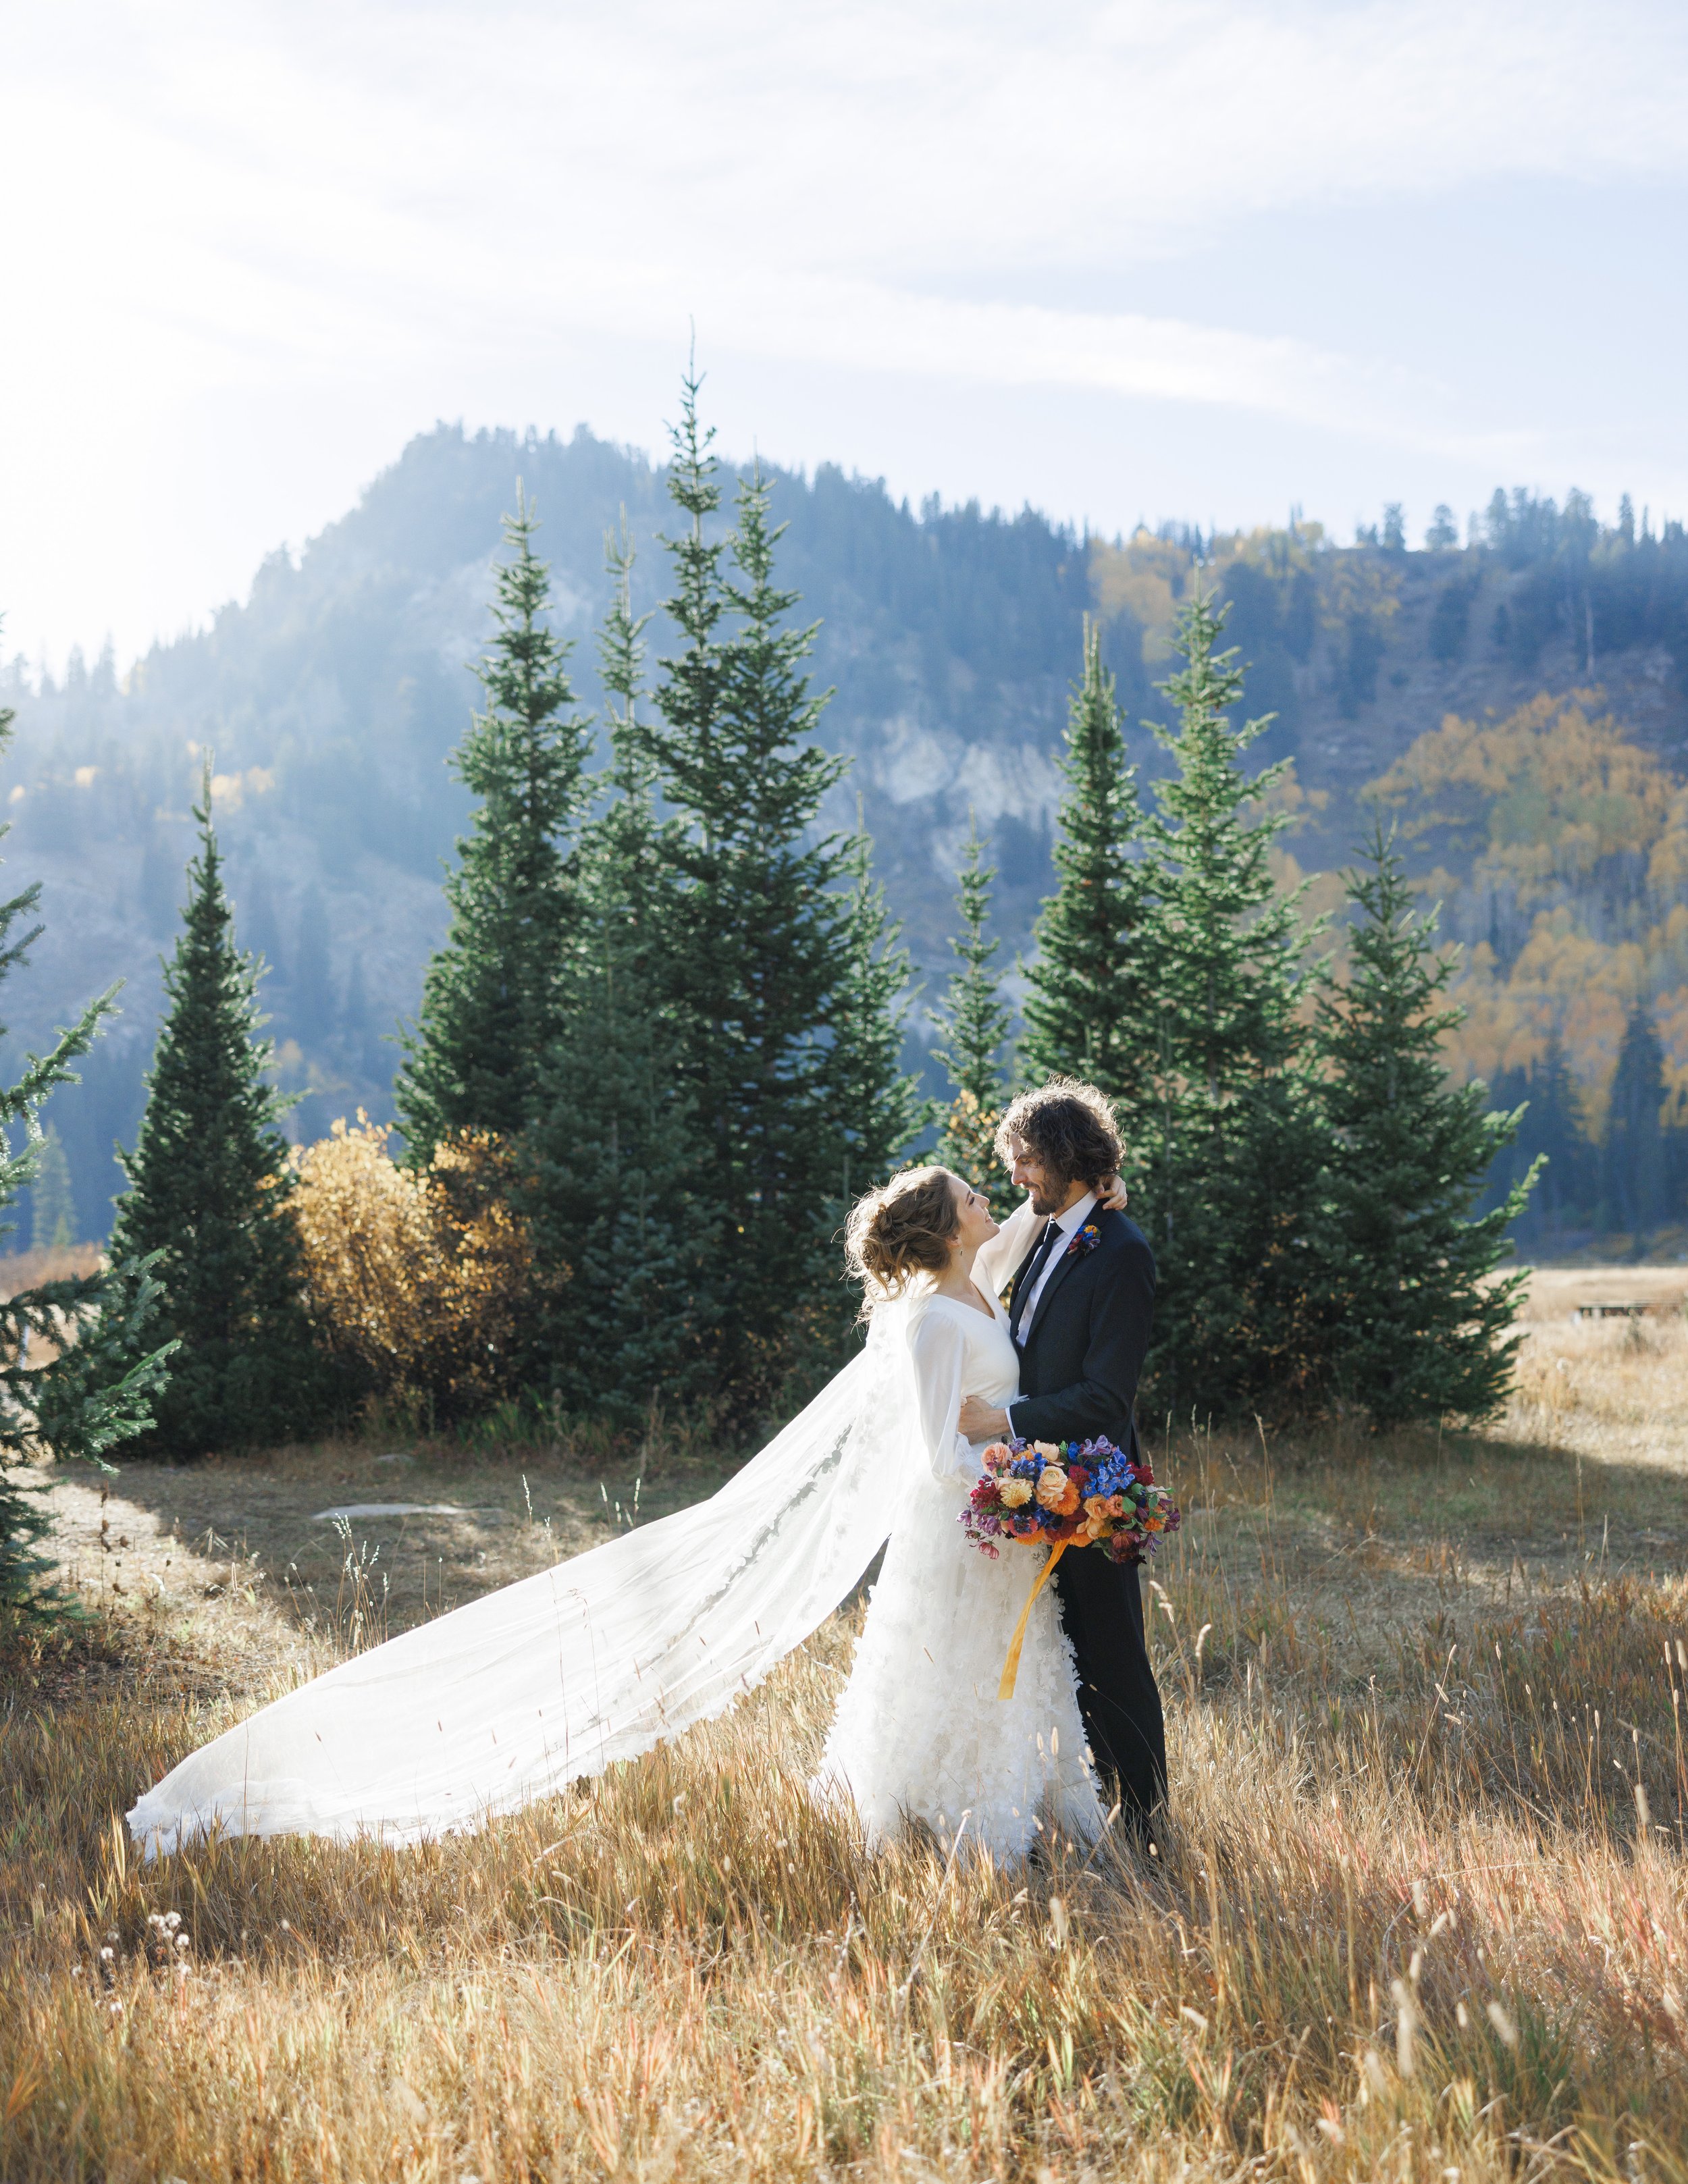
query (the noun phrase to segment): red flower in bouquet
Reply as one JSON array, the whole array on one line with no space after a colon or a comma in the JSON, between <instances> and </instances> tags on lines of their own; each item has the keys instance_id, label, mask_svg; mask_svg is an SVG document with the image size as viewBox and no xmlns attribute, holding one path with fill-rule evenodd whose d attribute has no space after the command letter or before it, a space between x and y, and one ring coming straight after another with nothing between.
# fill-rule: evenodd
<instances>
[{"instance_id":1,"label":"red flower in bouquet","mask_svg":"<svg viewBox=\"0 0 1688 2184\"><path fill-rule=\"evenodd\" d=\"M1153 1553L1160 1536L1177 1528L1181 1516L1165 1489L1156 1485L1148 1461L1133 1458L1103 1438L1076 1443L997 1442L983 1451L982 1473L960 1518L970 1540L994 1559L1001 1539L1046 1545L1051 1551L1032 1590L1011 1644L998 1696L1011 1696L1024 1632L1037 1595L1068 1546L1099 1546L1115 1562L1137 1562Z\"/></svg>"}]
</instances>

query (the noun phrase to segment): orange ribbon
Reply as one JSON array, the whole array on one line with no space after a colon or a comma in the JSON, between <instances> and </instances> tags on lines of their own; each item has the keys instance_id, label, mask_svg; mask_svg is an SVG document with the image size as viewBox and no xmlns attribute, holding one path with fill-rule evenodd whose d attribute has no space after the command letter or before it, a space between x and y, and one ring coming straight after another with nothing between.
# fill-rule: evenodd
<instances>
[{"instance_id":1,"label":"orange ribbon","mask_svg":"<svg viewBox=\"0 0 1688 2184\"><path fill-rule=\"evenodd\" d=\"M1032 1587L1013 1635L999 1685L998 1701L1011 1700L1014 1693L1021 1656L1031 1613L1038 1597L1072 1540L1065 1539L1054 1546Z\"/></svg>"}]
</instances>

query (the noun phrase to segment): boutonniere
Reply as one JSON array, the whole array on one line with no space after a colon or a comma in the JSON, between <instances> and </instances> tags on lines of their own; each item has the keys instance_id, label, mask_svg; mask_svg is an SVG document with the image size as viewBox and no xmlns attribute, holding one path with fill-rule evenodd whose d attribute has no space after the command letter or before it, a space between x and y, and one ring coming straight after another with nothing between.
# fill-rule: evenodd
<instances>
[{"instance_id":1,"label":"boutonniere","mask_svg":"<svg viewBox=\"0 0 1688 2184\"><path fill-rule=\"evenodd\" d=\"M1096 1248L1100 1240L1099 1226L1093 1221L1087 1221L1075 1234L1066 1247L1064 1256L1081 1256Z\"/></svg>"}]
</instances>

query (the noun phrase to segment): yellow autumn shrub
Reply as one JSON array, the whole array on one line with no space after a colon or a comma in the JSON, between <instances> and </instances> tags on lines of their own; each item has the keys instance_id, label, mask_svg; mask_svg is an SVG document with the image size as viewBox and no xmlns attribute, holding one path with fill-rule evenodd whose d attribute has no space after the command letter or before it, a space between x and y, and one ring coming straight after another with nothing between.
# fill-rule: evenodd
<instances>
[{"instance_id":1,"label":"yellow autumn shrub","mask_svg":"<svg viewBox=\"0 0 1688 2184\"><path fill-rule=\"evenodd\" d=\"M366 1392L440 1419L465 1415L515 1391L538 1284L530 1240L510 1202L511 1164L507 1147L491 1134L465 1133L440 1145L426 1170L400 1167L390 1156L388 1128L359 1112L355 1125L337 1120L329 1136L298 1151L297 1207L310 1307L321 1336Z\"/></svg>"}]
</instances>

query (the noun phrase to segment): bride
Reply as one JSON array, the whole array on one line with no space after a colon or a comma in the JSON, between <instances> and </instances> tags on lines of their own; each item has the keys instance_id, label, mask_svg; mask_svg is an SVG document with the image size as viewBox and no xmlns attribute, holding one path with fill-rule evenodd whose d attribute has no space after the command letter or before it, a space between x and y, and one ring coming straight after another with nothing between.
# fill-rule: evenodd
<instances>
[{"instance_id":1,"label":"bride","mask_svg":"<svg viewBox=\"0 0 1688 2184\"><path fill-rule=\"evenodd\" d=\"M871 1299L906 1298L903 1322L917 1410L882 1572L816 1779L822 1793L850 1797L872 1841L889 1837L907 1815L951 1834L968 1814L970 1837L1005 1858L1025 1852L1045 1799L1066 1829L1093 1840L1102 1817L1088 1764L1072 1658L1053 1591L1045 1588L1033 1606L1012 1699L996 1696L1005 1657L1039 1563L1033 1554L987 1560L964 1539L958 1517L981 1468L980 1449L957 1431L959 1406L969 1394L1006 1407L1018 1393L1018 1358L996 1290L1017 1266L1011 1231L1000 1230L983 1197L945 1168L909 1172L856 1206L849 1227L849 1251ZM1022 1223L1029 1251L1036 1224Z\"/></svg>"},{"instance_id":2,"label":"bride","mask_svg":"<svg viewBox=\"0 0 1688 2184\"><path fill-rule=\"evenodd\" d=\"M1032 1554L989 1560L967 1545L958 1521L983 1446L961 1437L957 1415L969 1394L1003 1405L1017 1393L1017 1357L997 1293L1031 1250L1039 1228L1028 1201L1000 1230L983 1197L943 1167L910 1170L856 1205L848 1244L872 1313L866 1347L789 1425L713 1496L370 1649L270 1705L188 1756L127 1814L135 1840L154 1856L212 1831L414 1841L478 1826L721 1713L808 1637L850 1591L888 1539L884 1564L813 1787L821 1799L854 1806L871 1843L918 1818L1011 1859L1028 1848L1044 1806L1066 1830L1093 1839L1102 1817L1085 1750L1072 1659L1051 1588L1033 1606L1014 1697L1000 1702L996 1681L1038 1564Z\"/></svg>"}]
</instances>

